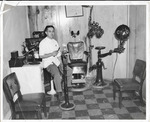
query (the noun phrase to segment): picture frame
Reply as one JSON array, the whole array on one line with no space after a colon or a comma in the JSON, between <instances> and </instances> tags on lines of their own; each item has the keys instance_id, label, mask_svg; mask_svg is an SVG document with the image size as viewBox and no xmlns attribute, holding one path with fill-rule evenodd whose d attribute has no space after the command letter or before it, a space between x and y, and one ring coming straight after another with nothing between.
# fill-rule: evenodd
<instances>
[{"instance_id":1,"label":"picture frame","mask_svg":"<svg viewBox=\"0 0 150 122\"><path fill-rule=\"evenodd\" d=\"M80 6L78 5L74 6L72 5L68 5L70 6L65 6L66 17L68 18L71 17L79 17L83 16L83 8L80 4Z\"/></svg>"}]
</instances>

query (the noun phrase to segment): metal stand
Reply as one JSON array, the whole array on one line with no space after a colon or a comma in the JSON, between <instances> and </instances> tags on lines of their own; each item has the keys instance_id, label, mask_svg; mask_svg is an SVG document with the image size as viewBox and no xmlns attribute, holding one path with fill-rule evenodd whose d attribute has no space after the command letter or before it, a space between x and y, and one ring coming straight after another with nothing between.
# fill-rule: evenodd
<instances>
[{"instance_id":1,"label":"metal stand","mask_svg":"<svg viewBox=\"0 0 150 122\"><path fill-rule=\"evenodd\" d=\"M102 46L94 48L97 50L98 50L98 60L96 64L97 73L96 76L96 80L93 84L93 87L96 88L103 88L107 86L108 86L108 84L104 82L103 76L102 73L102 66L105 70L106 69L104 65L104 63L103 63L101 58L105 57L112 54L112 52L111 51L107 53L103 54L101 54L101 50L106 48Z\"/></svg>"},{"instance_id":2,"label":"metal stand","mask_svg":"<svg viewBox=\"0 0 150 122\"><path fill-rule=\"evenodd\" d=\"M51 85L51 90L46 93L52 95L56 94L56 92L54 88L53 80L50 81Z\"/></svg>"},{"instance_id":3,"label":"metal stand","mask_svg":"<svg viewBox=\"0 0 150 122\"><path fill-rule=\"evenodd\" d=\"M64 87L64 93L65 101L64 102L60 104L60 108L63 110L69 110L74 109L75 105L75 104L69 102L68 92L67 81L67 58L65 54L66 53L62 53L63 68L63 73Z\"/></svg>"}]
</instances>

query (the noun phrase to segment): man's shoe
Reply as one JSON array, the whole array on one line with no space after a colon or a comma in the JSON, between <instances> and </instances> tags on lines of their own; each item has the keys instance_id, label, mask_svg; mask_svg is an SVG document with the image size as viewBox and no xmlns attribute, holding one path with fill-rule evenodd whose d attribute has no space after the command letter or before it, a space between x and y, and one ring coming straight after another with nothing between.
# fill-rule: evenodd
<instances>
[{"instance_id":1,"label":"man's shoe","mask_svg":"<svg viewBox=\"0 0 150 122\"><path fill-rule=\"evenodd\" d=\"M57 98L59 101L63 101L63 97L62 92L58 92L57 94Z\"/></svg>"}]
</instances>

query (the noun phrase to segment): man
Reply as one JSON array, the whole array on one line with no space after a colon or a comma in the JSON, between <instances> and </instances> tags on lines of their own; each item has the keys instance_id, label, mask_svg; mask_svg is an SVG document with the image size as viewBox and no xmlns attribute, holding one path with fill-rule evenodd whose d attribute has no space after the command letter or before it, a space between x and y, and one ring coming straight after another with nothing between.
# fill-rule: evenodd
<instances>
[{"instance_id":1,"label":"man","mask_svg":"<svg viewBox=\"0 0 150 122\"><path fill-rule=\"evenodd\" d=\"M62 95L61 80L61 74L63 70L62 68L63 68L60 58L61 55L60 48L57 42L53 37L54 37L54 30L55 30L54 26L50 25L48 26L46 26L44 31L47 36L40 42L39 47L39 54L42 59L44 67L47 71L51 73L54 78L54 82L56 89L56 91L58 95L58 99L60 100L62 99ZM72 72L71 68L67 67L67 79L68 85L72 86L71 85L72 77Z\"/></svg>"}]
</instances>

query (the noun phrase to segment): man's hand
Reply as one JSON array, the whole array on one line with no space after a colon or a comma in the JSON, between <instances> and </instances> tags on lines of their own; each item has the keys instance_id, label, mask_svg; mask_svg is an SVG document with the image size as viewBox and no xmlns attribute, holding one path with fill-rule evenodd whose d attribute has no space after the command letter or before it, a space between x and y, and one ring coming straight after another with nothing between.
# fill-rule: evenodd
<instances>
[{"instance_id":1,"label":"man's hand","mask_svg":"<svg viewBox=\"0 0 150 122\"><path fill-rule=\"evenodd\" d=\"M60 48L59 46L58 50L55 51L51 54L55 57L57 55L60 49Z\"/></svg>"},{"instance_id":2,"label":"man's hand","mask_svg":"<svg viewBox=\"0 0 150 122\"><path fill-rule=\"evenodd\" d=\"M53 57L57 56L58 52L59 54L60 47L58 50L54 51L51 53L45 54L40 56L40 58L47 58L53 56Z\"/></svg>"},{"instance_id":3,"label":"man's hand","mask_svg":"<svg viewBox=\"0 0 150 122\"><path fill-rule=\"evenodd\" d=\"M55 57L58 53L58 51L54 51L53 53L52 51L52 56L54 56Z\"/></svg>"}]
</instances>

